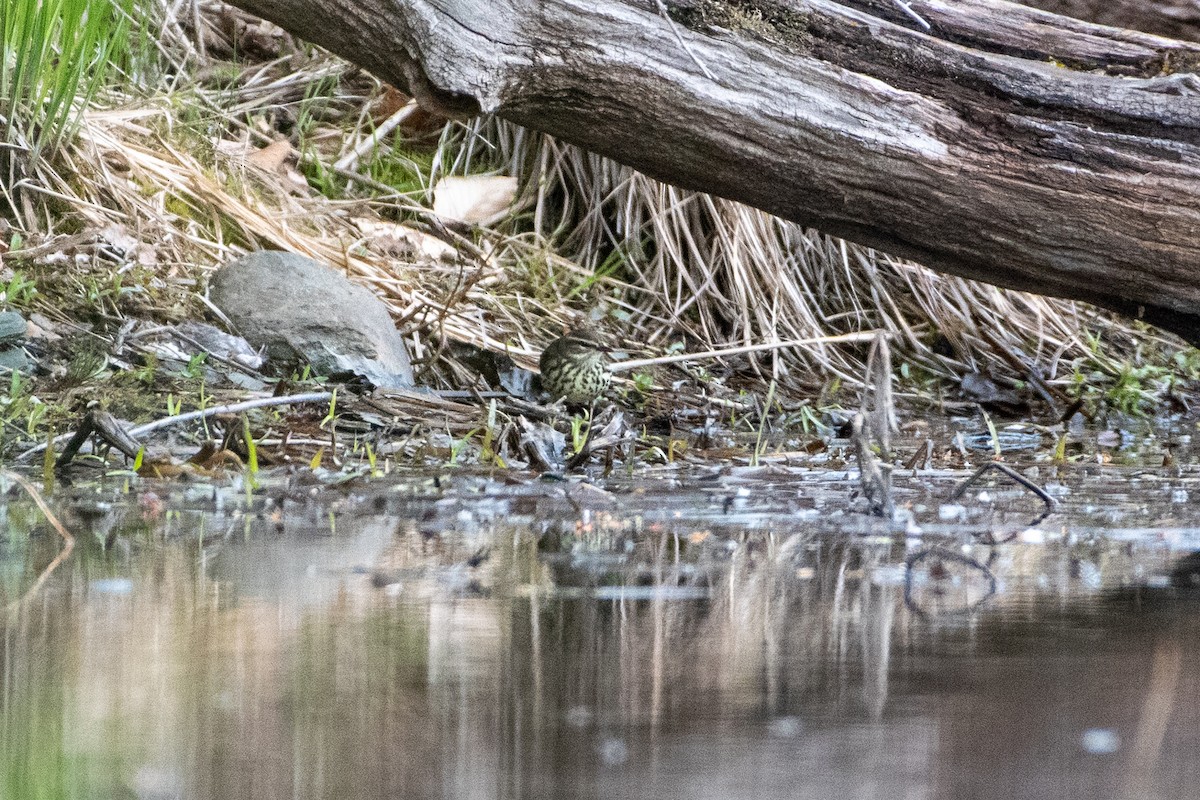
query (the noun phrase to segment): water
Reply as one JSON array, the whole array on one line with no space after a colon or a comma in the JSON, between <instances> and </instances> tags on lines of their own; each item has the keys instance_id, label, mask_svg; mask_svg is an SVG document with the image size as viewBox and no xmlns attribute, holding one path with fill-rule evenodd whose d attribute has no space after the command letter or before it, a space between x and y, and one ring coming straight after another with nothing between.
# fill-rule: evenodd
<instances>
[{"instance_id":1,"label":"water","mask_svg":"<svg viewBox=\"0 0 1200 800\"><path fill-rule=\"evenodd\" d=\"M1200 548L1197 470L1042 471L1037 478L1062 500L1062 512L1029 530L1039 504L1019 490L992 478L953 505L945 502L961 474L898 475L898 501L910 515L890 527L849 512L854 487L828 473L768 468L699 475L665 470L632 484L512 483L463 473L322 487L274 483L246 511L242 496L205 485L114 483L58 492L51 500L77 538L76 551L4 622L0 752L3 798L1061 798L1200 797L1200 609L1188 554ZM60 541L34 508L11 492L3 509L8 535L0 543L0 590L16 602L59 549Z\"/></svg>"}]
</instances>

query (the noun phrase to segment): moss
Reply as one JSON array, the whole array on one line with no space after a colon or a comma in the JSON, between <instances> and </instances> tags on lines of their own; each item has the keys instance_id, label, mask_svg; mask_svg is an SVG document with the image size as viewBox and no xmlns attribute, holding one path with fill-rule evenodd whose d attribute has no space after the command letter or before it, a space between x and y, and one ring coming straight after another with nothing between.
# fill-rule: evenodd
<instances>
[{"instance_id":1,"label":"moss","mask_svg":"<svg viewBox=\"0 0 1200 800\"><path fill-rule=\"evenodd\" d=\"M1200 72L1200 53L1188 50L1168 50L1162 53L1162 61L1161 74L1193 73Z\"/></svg>"},{"instance_id":2,"label":"moss","mask_svg":"<svg viewBox=\"0 0 1200 800\"><path fill-rule=\"evenodd\" d=\"M668 13L676 22L696 31L711 27L723 28L741 34L745 34L791 48L806 49L811 38L808 14L763 0L698 0L698 2L682 5L668 5Z\"/></svg>"}]
</instances>

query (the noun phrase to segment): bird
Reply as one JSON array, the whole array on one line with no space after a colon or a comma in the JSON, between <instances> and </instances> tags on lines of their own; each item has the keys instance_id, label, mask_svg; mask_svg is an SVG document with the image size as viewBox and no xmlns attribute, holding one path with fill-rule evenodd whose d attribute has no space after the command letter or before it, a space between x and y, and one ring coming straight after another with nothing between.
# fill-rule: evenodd
<instances>
[{"instance_id":1,"label":"bird","mask_svg":"<svg viewBox=\"0 0 1200 800\"><path fill-rule=\"evenodd\" d=\"M554 401L562 399L569 406L589 406L599 398L609 384L609 373L606 367L606 349L597 341L591 330L576 328L550 343L540 356L539 365L543 387Z\"/></svg>"}]
</instances>

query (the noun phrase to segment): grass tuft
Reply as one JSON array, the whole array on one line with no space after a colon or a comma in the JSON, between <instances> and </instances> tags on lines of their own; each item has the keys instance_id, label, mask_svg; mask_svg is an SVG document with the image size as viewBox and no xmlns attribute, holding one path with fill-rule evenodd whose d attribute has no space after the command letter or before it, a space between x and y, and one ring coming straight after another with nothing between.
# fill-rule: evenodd
<instances>
[{"instance_id":1,"label":"grass tuft","mask_svg":"<svg viewBox=\"0 0 1200 800\"><path fill-rule=\"evenodd\" d=\"M0 109L5 145L0 148L0 165L3 169L4 198L13 213L19 209L13 194L21 181L36 174L43 160L54 155L72 135L83 111L94 100L115 69L126 63L130 49L130 24L133 0L7 0L0 15Z\"/></svg>"}]
</instances>

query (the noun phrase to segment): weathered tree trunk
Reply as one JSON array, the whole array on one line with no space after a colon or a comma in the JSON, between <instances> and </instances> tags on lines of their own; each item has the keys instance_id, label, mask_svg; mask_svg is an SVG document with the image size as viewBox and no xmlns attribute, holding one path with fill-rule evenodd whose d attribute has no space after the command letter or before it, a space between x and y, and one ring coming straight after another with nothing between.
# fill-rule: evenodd
<instances>
[{"instance_id":1,"label":"weathered tree trunk","mask_svg":"<svg viewBox=\"0 0 1200 800\"><path fill-rule=\"evenodd\" d=\"M916 260L934 269L1035 292L1082 299L1146 319L1200 343L1200 285L1195 244L1200 233L1200 100L1200 47L1144 34L1107 28L996 0L913 0L912 9L931 26L929 32L889 0L662 0L528 0L235 0L237 4L341 54L442 110L461 114L492 113L614 158L667 182L731 198L830 233Z\"/></svg>"}]
</instances>

